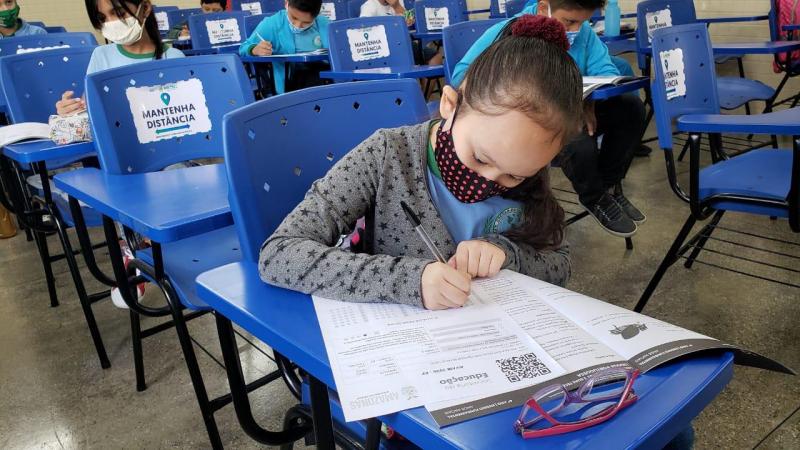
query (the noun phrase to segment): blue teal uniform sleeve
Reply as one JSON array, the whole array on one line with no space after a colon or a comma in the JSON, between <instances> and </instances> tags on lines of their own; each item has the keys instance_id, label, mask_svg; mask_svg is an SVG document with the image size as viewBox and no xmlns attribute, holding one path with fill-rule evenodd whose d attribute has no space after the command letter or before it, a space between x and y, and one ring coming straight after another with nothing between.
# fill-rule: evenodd
<instances>
[{"instance_id":1,"label":"blue teal uniform sleeve","mask_svg":"<svg viewBox=\"0 0 800 450\"><path fill-rule=\"evenodd\" d=\"M281 14L281 11L261 21L254 31L245 41L240 44L239 51L240 56L244 57L248 56L252 56L250 52L252 48L256 46L262 39L269 41L273 44L273 49L275 52L277 41L275 34L275 30L277 30L276 23L282 16L285 21L285 13Z\"/></svg>"},{"instance_id":2,"label":"blue teal uniform sleeve","mask_svg":"<svg viewBox=\"0 0 800 450\"><path fill-rule=\"evenodd\" d=\"M578 64L583 76L619 76L620 72L610 57L607 46L600 39L587 23L584 23L582 33L587 35L585 53L585 66Z\"/></svg>"},{"instance_id":3,"label":"blue teal uniform sleeve","mask_svg":"<svg viewBox=\"0 0 800 450\"><path fill-rule=\"evenodd\" d=\"M464 79L467 69L472 62L487 48L492 44L509 20L504 20L489 28L470 48L461 60L457 63L451 76L451 86L458 87Z\"/></svg>"}]
</instances>

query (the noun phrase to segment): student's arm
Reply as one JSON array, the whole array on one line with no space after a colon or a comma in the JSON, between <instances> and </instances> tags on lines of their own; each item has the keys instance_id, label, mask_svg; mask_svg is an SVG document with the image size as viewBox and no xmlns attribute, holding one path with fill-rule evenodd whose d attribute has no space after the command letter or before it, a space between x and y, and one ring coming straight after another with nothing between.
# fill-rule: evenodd
<instances>
[{"instance_id":1,"label":"student's arm","mask_svg":"<svg viewBox=\"0 0 800 450\"><path fill-rule=\"evenodd\" d=\"M275 28L272 24L272 20L277 18L280 16L285 17L280 14L276 14L261 21L252 34L245 41L240 44L239 52L240 56L244 57L253 55L252 50L259 45L267 45L262 43L262 39L270 43L270 51L273 49L271 45L275 45L276 39L273 31Z\"/></svg>"},{"instance_id":2,"label":"student's arm","mask_svg":"<svg viewBox=\"0 0 800 450\"><path fill-rule=\"evenodd\" d=\"M385 301L422 306L420 281L425 267L433 261L418 258L381 255L357 254L334 246L342 234L349 233L358 219L365 215L374 202L379 185L387 146L386 133L379 130L344 157L321 179L314 183L302 202L287 216L272 236L265 241L260 251L259 268L261 279L270 284L303 292L348 301Z\"/></svg>"},{"instance_id":3,"label":"student's arm","mask_svg":"<svg viewBox=\"0 0 800 450\"><path fill-rule=\"evenodd\" d=\"M503 21L488 29L471 47L461 60L455 66L451 79L451 86L458 87L463 80L467 69L472 62L487 48L492 44L508 21Z\"/></svg>"},{"instance_id":4,"label":"student's arm","mask_svg":"<svg viewBox=\"0 0 800 450\"><path fill-rule=\"evenodd\" d=\"M586 52L586 73L583 73L584 76L619 76L620 73L610 56L606 45L589 26L587 23L582 26L589 28L588 38Z\"/></svg>"},{"instance_id":5,"label":"student's arm","mask_svg":"<svg viewBox=\"0 0 800 450\"><path fill-rule=\"evenodd\" d=\"M503 235L493 234L479 238L502 249L507 256L502 268L507 269L530 276L543 281L561 286L565 285L571 274L571 267L568 244L564 241L558 249L549 251L539 251L527 244L516 242Z\"/></svg>"},{"instance_id":6,"label":"student's arm","mask_svg":"<svg viewBox=\"0 0 800 450\"><path fill-rule=\"evenodd\" d=\"M367 17L378 16L377 11L372 1L368 0L361 4L359 17Z\"/></svg>"}]
</instances>

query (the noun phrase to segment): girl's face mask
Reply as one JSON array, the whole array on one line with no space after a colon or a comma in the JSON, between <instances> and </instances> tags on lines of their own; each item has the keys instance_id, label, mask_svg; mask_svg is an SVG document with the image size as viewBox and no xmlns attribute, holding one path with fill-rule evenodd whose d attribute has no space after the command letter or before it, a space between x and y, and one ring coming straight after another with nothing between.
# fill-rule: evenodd
<instances>
[{"instance_id":1,"label":"girl's face mask","mask_svg":"<svg viewBox=\"0 0 800 450\"><path fill-rule=\"evenodd\" d=\"M435 158L444 184L454 197L462 203L476 203L506 192L510 189L486 178L466 166L459 158L455 150L452 132L460 103L460 97L453 114L453 118L449 130L444 130L445 121L442 121L437 132Z\"/></svg>"},{"instance_id":2,"label":"girl's face mask","mask_svg":"<svg viewBox=\"0 0 800 450\"><path fill-rule=\"evenodd\" d=\"M141 3L137 9L135 15L126 18L103 23L101 30L104 37L108 40L116 44L123 45L130 45L140 40L142 36L144 28L138 19L143 3Z\"/></svg>"}]
</instances>

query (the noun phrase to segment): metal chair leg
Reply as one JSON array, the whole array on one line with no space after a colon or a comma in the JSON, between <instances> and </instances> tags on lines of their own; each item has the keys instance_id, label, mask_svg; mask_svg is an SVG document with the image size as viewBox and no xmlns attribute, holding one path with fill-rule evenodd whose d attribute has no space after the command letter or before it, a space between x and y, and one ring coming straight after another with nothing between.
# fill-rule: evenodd
<instances>
[{"instance_id":1,"label":"metal chair leg","mask_svg":"<svg viewBox=\"0 0 800 450\"><path fill-rule=\"evenodd\" d=\"M318 449L323 450L335 450L335 445L333 427L327 386L323 383L311 375L308 375L309 379L313 426L315 439Z\"/></svg>"},{"instance_id":2,"label":"metal chair leg","mask_svg":"<svg viewBox=\"0 0 800 450\"><path fill-rule=\"evenodd\" d=\"M689 141L687 140L684 144L684 145L677 159L680 162L682 162L684 158L684 157L687 152L689 148Z\"/></svg>"},{"instance_id":3,"label":"metal chair leg","mask_svg":"<svg viewBox=\"0 0 800 450\"><path fill-rule=\"evenodd\" d=\"M143 358L142 343L142 333L139 314L133 311L129 311L130 317L132 344L136 384L136 388L139 393L147 389Z\"/></svg>"},{"instance_id":4,"label":"metal chair leg","mask_svg":"<svg viewBox=\"0 0 800 450\"><path fill-rule=\"evenodd\" d=\"M715 213L715 214L711 221L700 231L699 236L700 236L691 254L684 264L685 268L689 269L692 267L693 263L703 248L726 211L720 210Z\"/></svg>"},{"instance_id":5,"label":"metal chair leg","mask_svg":"<svg viewBox=\"0 0 800 450\"><path fill-rule=\"evenodd\" d=\"M634 312L641 312L644 308L669 267L677 260L679 252L683 244L696 222L696 219L690 215L683 226L658 268L635 307Z\"/></svg>"},{"instance_id":6,"label":"metal chair leg","mask_svg":"<svg viewBox=\"0 0 800 450\"><path fill-rule=\"evenodd\" d=\"M33 231L42 264L44 270L46 283L49 295L51 307L57 307L59 304L52 267L50 254L47 242L47 235L43 232L34 230Z\"/></svg>"}]
</instances>

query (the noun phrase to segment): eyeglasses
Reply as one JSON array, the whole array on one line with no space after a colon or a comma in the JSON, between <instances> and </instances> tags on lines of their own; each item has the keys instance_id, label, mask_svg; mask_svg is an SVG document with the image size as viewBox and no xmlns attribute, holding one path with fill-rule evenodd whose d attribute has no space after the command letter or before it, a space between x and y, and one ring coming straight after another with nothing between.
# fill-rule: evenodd
<instances>
[{"instance_id":1,"label":"eyeglasses","mask_svg":"<svg viewBox=\"0 0 800 450\"><path fill-rule=\"evenodd\" d=\"M608 369L590 376L577 390L570 392L564 385L558 384L548 386L538 391L526 402L514 424L514 430L525 439L555 435L575 431L596 425L610 419L620 410L634 403L638 398L633 389L633 383L639 374L639 370L618 369Z\"/></svg>"}]
</instances>

